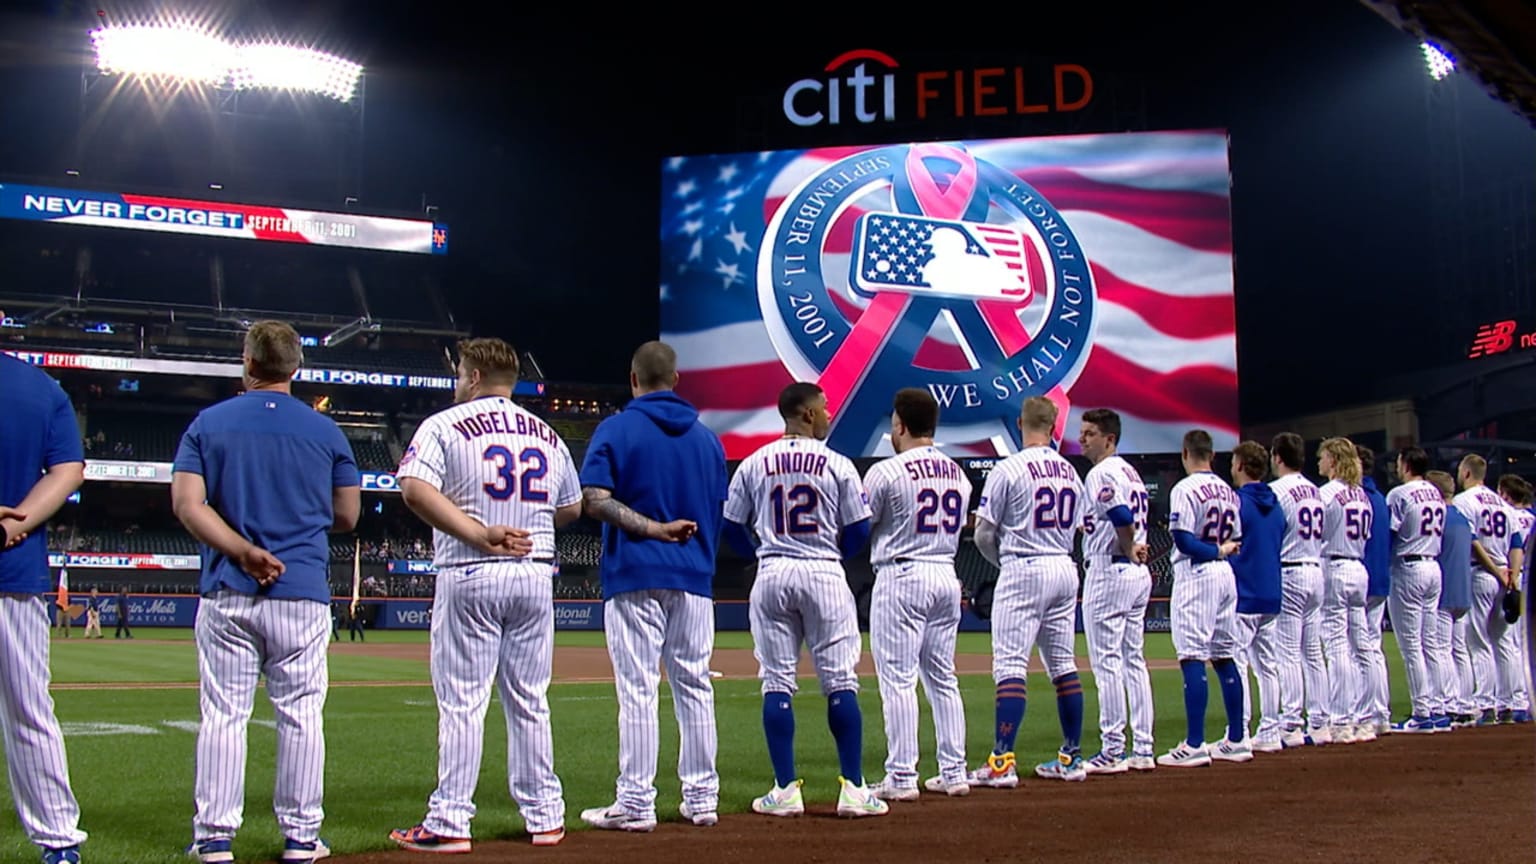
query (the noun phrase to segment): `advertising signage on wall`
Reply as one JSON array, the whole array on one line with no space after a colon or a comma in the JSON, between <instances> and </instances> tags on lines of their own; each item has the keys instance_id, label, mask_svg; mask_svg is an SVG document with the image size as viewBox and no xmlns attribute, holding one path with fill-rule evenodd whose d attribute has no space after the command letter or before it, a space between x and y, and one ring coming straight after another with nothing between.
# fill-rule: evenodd
<instances>
[{"instance_id":1,"label":"advertising signage on wall","mask_svg":"<svg viewBox=\"0 0 1536 864\"><path fill-rule=\"evenodd\" d=\"M0 217L16 219L263 241L437 255L448 253L448 226L429 221L165 197L5 184L0 185Z\"/></svg>"},{"instance_id":2,"label":"advertising signage on wall","mask_svg":"<svg viewBox=\"0 0 1536 864\"><path fill-rule=\"evenodd\" d=\"M804 127L886 123L910 120L1079 112L1093 102L1094 81L1090 71L1079 64L1059 63L1046 68L1003 65L940 69L901 63L889 53L871 49L854 49L832 58L817 75L803 78L788 85L782 96L783 115L791 124Z\"/></svg>"}]
</instances>

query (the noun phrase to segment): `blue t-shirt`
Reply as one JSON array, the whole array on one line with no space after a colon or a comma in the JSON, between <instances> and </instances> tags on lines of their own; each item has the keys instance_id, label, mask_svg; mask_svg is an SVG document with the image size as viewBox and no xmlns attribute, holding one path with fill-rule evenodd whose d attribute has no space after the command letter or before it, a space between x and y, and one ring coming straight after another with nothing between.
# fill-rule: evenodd
<instances>
[{"instance_id":1,"label":"blue t-shirt","mask_svg":"<svg viewBox=\"0 0 1536 864\"><path fill-rule=\"evenodd\" d=\"M723 508L728 489L728 477L723 448L717 436L698 421L698 410L669 390L638 396L619 414L603 421L591 437L580 474L581 486L611 490L614 498L638 513L661 523L683 518L698 523L697 533L686 543L672 543L635 536L605 523L600 571L604 599L633 590L673 589L711 598L716 551L723 520Z\"/></svg>"},{"instance_id":2,"label":"blue t-shirt","mask_svg":"<svg viewBox=\"0 0 1536 864\"><path fill-rule=\"evenodd\" d=\"M1447 506L1441 548L1438 558L1442 576L1442 590L1438 608L1443 611L1464 610L1471 608L1471 549L1473 541L1473 529L1470 521L1455 507Z\"/></svg>"},{"instance_id":3,"label":"blue t-shirt","mask_svg":"<svg viewBox=\"0 0 1536 864\"><path fill-rule=\"evenodd\" d=\"M186 429L175 459L174 471L202 475L207 488L207 501L236 533L277 557L285 566L285 573L269 588L263 589L233 561L214 549L203 547L200 591L206 595L225 588L244 594L330 602L328 534L334 522L333 489L360 485L360 477L349 443L336 423L290 395L273 391L250 391L205 409Z\"/></svg>"},{"instance_id":4,"label":"blue t-shirt","mask_svg":"<svg viewBox=\"0 0 1536 864\"><path fill-rule=\"evenodd\" d=\"M63 464L84 462L82 439L71 401L54 379L45 372L8 355L0 354L0 459L0 505L15 507L29 494L46 469ZM46 530L41 525L13 549L0 551L0 592L38 594L49 592L51 580L48 568Z\"/></svg>"}]
</instances>

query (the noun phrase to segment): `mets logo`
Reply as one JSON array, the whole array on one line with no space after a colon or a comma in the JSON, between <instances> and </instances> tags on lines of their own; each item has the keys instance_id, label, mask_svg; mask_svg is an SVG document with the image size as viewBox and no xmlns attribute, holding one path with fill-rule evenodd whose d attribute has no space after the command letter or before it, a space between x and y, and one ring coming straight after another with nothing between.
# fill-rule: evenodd
<instances>
[{"instance_id":1,"label":"mets logo","mask_svg":"<svg viewBox=\"0 0 1536 864\"><path fill-rule=\"evenodd\" d=\"M1096 323L1096 294L1089 262L1066 220L1036 189L1004 169L976 158L959 145L913 144L872 149L847 156L801 182L773 213L757 263L757 283L763 319L779 357L794 377L821 385L834 418L829 444L842 452L871 453L889 427L892 395L901 387L927 387L942 406L943 439L951 443L987 442L999 455L1015 451L1021 442L1016 420L1023 398L1050 395L1060 404L1088 360Z\"/></svg>"}]
</instances>

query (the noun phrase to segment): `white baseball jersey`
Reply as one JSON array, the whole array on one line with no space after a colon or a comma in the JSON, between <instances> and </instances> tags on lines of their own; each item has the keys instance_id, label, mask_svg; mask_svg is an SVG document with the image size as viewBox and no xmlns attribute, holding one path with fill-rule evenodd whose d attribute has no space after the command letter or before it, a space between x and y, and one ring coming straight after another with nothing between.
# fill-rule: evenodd
<instances>
[{"instance_id":1,"label":"white baseball jersey","mask_svg":"<svg viewBox=\"0 0 1536 864\"><path fill-rule=\"evenodd\" d=\"M1350 486L1337 480L1331 480L1320 489L1324 508L1323 554L1332 557L1343 557L1363 560L1367 542L1373 534L1373 512L1369 498L1362 486Z\"/></svg>"},{"instance_id":2,"label":"white baseball jersey","mask_svg":"<svg viewBox=\"0 0 1536 864\"><path fill-rule=\"evenodd\" d=\"M877 567L900 559L952 563L957 553L961 528L965 525L973 485L958 464L932 445L910 450L882 461L870 468L864 480L871 516L872 540L871 563Z\"/></svg>"},{"instance_id":3,"label":"white baseball jersey","mask_svg":"<svg viewBox=\"0 0 1536 864\"><path fill-rule=\"evenodd\" d=\"M1532 530L1536 527L1536 513L1532 513L1530 510L1510 505L1513 516L1514 522L1518 527L1518 535L1525 543L1529 544Z\"/></svg>"},{"instance_id":4,"label":"white baseball jersey","mask_svg":"<svg viewBox=\"0 0 1536 864\"><path fill-rule=\"evenodd\" d=\"M545 421L503 396L487 396L460 403L431 416L422 422L402 458L396 477L421 479L439 490L463 512L486 525L503 525L528 530L534 547L528 558L549 559L555 556L554 510L574 504L582 499L578 475L566 443ZM434 530L434 562L439 568L485 561L486 554L445 532Z\"/></svg>"},{"instance_id":5,"label":"white baseball jersey","mask_svg":"<svg viewBox=\"0 0 1536 864\"><path fill-rule=\"evenodd\" d=\"M1235 490L1226 482L1212 472L1206 471L1186 476L1177 483L1170 494L1169 531L1186 531L1205 543L1218 545L1241 537L1240 500ZM1171 557L1173 563L1192 563L1192 559L1175 545Z\"/></svg>"},{"instance_id":6,"label":"white baseball jersey","mask_svg":"<svg viewBox=\"0 0 1536 864\"><path fill-rule=\"evenodd\" d=\"M1519 532L1520 525L1516 518L1515 511L1492 489L1482 485L1466 490L1455 496L1452 503L1472 524L1475 539L1493 561L1500 567L1507 567L1512 538Z\"/></svg>"},{"instance_id":7,"label":"white baseball jersey","mask_svg":"<svg viewBox=\"0 0 1536 864\"><path fill-rule=\"evenodd\" d=\"M1279 502L1286 519L1286 530L1281 552L1281 561L1288 563L1320 563L1322 551L1323 503L1318 487L1299 472L1280 477L1269 483Z\"/></svg>"},{"instance_id":8,"label":"white baseball jersey","mask_svg":"<svg viewBox=\"0 0 1536 864\"><path fill-rule=\"evenodd\" d=\"M977 512L978 517L997 526L1001 559L1047 555L1070 555L1082 517L1084 489L1074 466L1051 447L1032 446L1015 453L996 465L987 477Z\"/></svg>"},{"instance_id":9,"label":"white baseball jersey","mask_svg":"<svg viewBox=\"0 0 1536 864\"><path fill-rule=\"evenodd\" d=\"M757 557L782 556L794 558L842 560L838 539L842 528L871 517L869 505L859 476L851 461L816 439L796 437L782 439L763 446L741 462L731 482L724 511L725 519L753 527L759 539Z\"/></svg>"},{"instance_id":10,"label":"white baseball jersey","mask_svg":"<svg viewBox=\"0 0 1536 864\"><path fill-rule=\"evenodd\" d=\"M1083 520L1084 539L1082 551L1083 557L1123 555L1116 530L1108 515L1114 507L1123 506L1129 510L1133 519L1134 543L1146 544L1147 536L1148 492L1139 474L1128 462L1118 455L1111 455L1092 467L1088 473L1084 483L1087 498Z\"/></svg>"},{"instance_id":11,"label":"white baseball jersey","mask_svg":"<svg viewBox=\"0 0 1536 864\"><path fill-rule=\"evenodd\" d=\"M1425 480L1417 479L1393 488L1386 497L1390 517L1394 551L1396 555L1438 556L1443 536L1446 506L1440 488Z\"/></svg>"}]
</instances>

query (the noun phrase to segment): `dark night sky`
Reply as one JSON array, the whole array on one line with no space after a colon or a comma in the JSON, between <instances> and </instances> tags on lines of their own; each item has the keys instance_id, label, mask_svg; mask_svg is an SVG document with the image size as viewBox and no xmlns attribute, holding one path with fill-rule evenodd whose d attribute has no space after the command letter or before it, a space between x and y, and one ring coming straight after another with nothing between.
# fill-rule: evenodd
<instances>
[{"instance_id":1,"label":"dark night sky","mask_svg":"<svg viewBox=\"0 0 1536 864\"><path fill-rule=\"evenodd\" d=\"M1480 238L1434 235L1434 178L1456 176L1455 163L1432 160L1432 134L1450 135L1447 116L1429 117L1428 80L1415 42L1356 2L1314 0L1266 5L1258 21L1236 24L1229 2L1127 13L1103 3L1018 4L1004 17L925 21L919 32L874 32L866 4L827 14L805 6L721 7L724 11L648 19L634 6L632 23L593 22L591 9L457 16L443 11L456 4L319 2L292 5L245 3L221 6L235 25L315 34L319 42L369 66L364 204L391 209L415 208L425 192L455 231L445 276L459 322L533 350L553 379L620 380L633 346L657 333L659 160L666 155L854 143L1099 131L1225 127L1232 133L1234 235L1243 416L1247 423L1374 397L1373 382L1384 374L1451 358L1401 347L1421 328L1450 345L1451 315L1434 314L1452 293L1475 300L1479 286L1436 286L1430 250L1451 242L1480 250ZM1084 64L1100 83L1092 111L1060 121L1006 117L845 131L840 138L792 127L779 113L778 98L789 81L815 75L828 58L855 47L872 47L937 68L1011 65L1031 58ZM1452 81L1459 109L1466 196L1536 173L1536 133L1518 117L1461 77ZM92 4L51 3L4 25L73 37L95 17ZM43 75L62 94L77 83L68 69L5 70L5 83ZM6 133L0 170L26 172L31 152ZM600 213L611 241L596 248L581 227Z\"/></svg>"}]
</instances>

